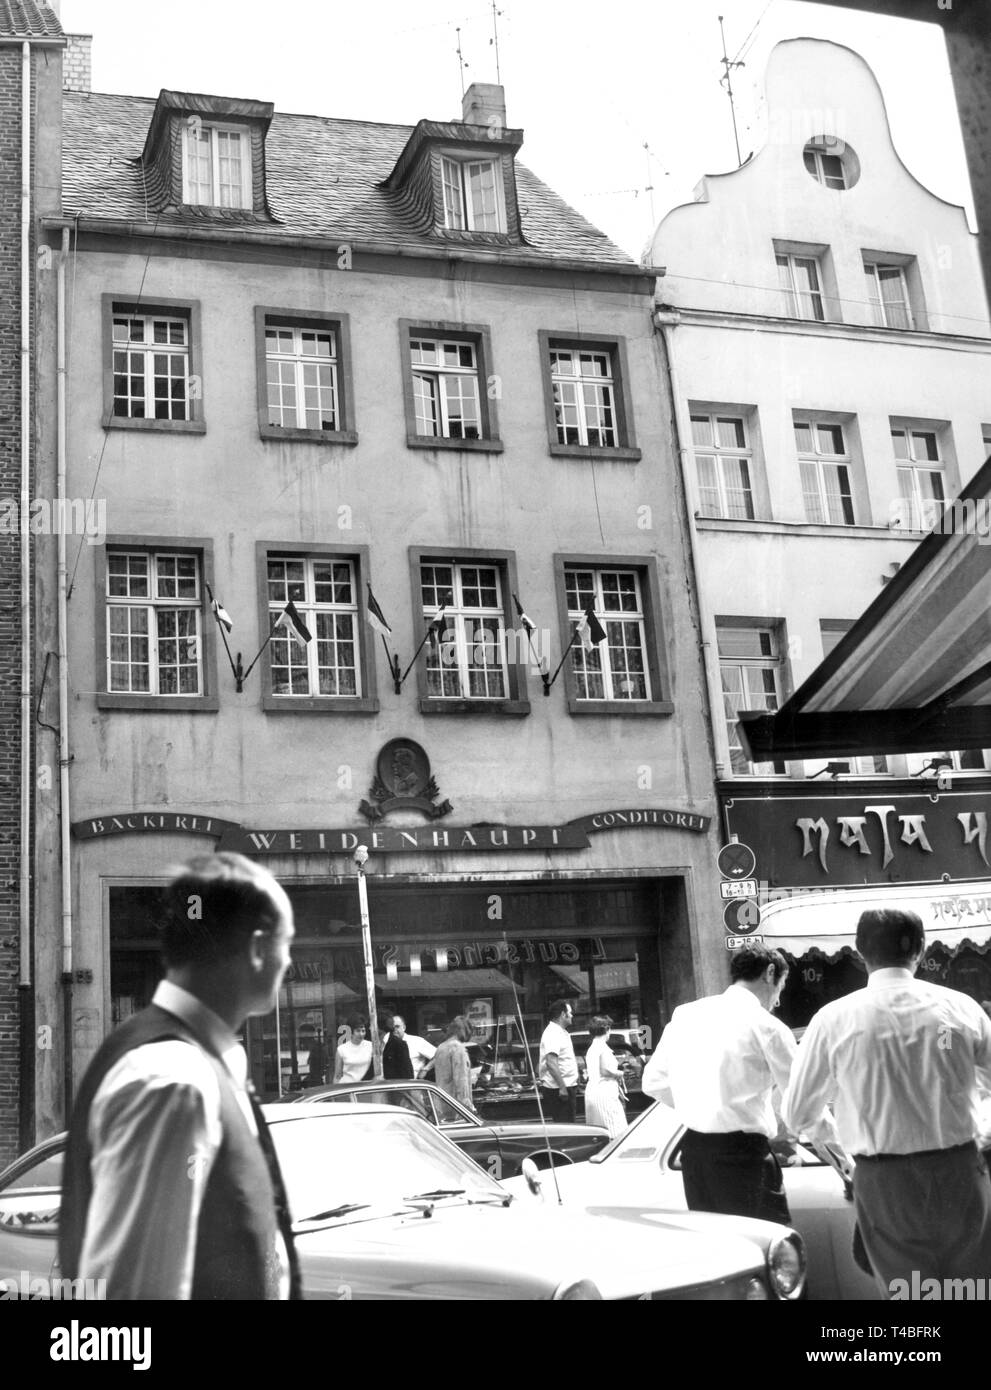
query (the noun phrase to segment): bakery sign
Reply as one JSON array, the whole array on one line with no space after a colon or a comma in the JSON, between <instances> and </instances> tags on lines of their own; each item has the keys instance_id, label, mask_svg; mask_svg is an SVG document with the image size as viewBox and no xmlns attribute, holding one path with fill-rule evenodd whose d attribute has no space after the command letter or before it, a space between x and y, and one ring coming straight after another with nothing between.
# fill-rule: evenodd
<instances>
[{"instance_id":1,"label":"bakery sign","mask_svg":"<svg viewBox=\"0 0 991 1390\"><path fill-rule=\"evenodd\" d=\"M757 857L756 873L771 886L806 887L987 878L991 860L988 794L984 792L896 793L872 797L733 797L723 802L727 834L753 846Z\"/></svg>"},{"instance_id":2,"label":"bakery sign","mask_svg":"<svg viewBox=\"0 0 991 1390\"><path fill-rule=\"evenodd\" d=\"M128 812L108 813L72 824L74 838L88 840L123 834L175 833L196 834L216 838L218 849L251 855L350 854L362 843L373 853L402 853L489 852L503 850L546 851L587 849L590 834L616 830L647 829L704 834L712 819L693 811L653 807L600 811L560 825L429 824L406 827L377 825L355 828L274 828L252 829L198 812Z\"/></svg>"}]
</instances>

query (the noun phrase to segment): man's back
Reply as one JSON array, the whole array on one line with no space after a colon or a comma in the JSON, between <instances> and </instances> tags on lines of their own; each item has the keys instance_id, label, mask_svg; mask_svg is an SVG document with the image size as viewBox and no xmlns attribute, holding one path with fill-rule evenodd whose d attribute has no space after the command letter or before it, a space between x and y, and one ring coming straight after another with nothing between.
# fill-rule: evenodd
<instances>
[{"instance_id":1,"label":"man's back","mask_svg":"<svg viewBox=\"0 0 991 1390\"><path fill-rule=\"evenodd\" d=\"M813 1020L800 1050L796 1077L819 1055L831 1073L837 1124L845 1144L858 1153L905 1153L947 1148L969 1141L977 1131L977 1080L991 1088L991 1052L987 1020L979 1005L961 992L914 978L903 968L876 970L866 987L824 1006Z\"/></svg>"}]
</instances>

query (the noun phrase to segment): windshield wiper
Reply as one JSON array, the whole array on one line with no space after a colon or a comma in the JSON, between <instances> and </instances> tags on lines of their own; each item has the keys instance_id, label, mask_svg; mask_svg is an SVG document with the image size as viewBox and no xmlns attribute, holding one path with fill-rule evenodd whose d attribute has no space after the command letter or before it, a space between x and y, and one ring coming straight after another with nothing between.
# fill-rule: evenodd
<instances>
[{"instance_id":1,"label":"windshield wiper","mask_svg":"<svg viewBox=\"0 0 991 1390\"><path fill-rule=\"evenodd\" d=\"M329 1220L362 1209L367 1209L370 1204L364 1203L347 1203L302 1219L304 1221L312 1221Z\"/></svg>"},{"instance_id":2,"label":"windshield wiper","mask_svg":"<svg viewBox=\"0 0 991 1390\"><path fill-rule=\"evenodd\" d=\"M411 1201L433 1199L438 1199L446 1197L451 1197L464 1194L466 1189L461 1188L457 1189L438 1189L417 1194L402 1199L405 1201Z\"/></svg>"}]
</instances>

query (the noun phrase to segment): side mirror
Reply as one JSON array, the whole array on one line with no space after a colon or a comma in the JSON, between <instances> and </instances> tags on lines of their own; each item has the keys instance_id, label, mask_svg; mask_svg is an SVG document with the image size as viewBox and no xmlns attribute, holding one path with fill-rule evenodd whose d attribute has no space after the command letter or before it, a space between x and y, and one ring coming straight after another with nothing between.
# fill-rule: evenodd
<instances>
[{"instance_id":1,"label":"side mirror","mask_svg":"<svg viewBox=\"0 0 991 1390\"><path fill-rule=\"evenodd\" d=\"M539 1171L532 1158L524 1158L521 1167L522 1174L532 1195L539 1198L542 1193L542 1182Z\"/></svg>"}]
</instances>

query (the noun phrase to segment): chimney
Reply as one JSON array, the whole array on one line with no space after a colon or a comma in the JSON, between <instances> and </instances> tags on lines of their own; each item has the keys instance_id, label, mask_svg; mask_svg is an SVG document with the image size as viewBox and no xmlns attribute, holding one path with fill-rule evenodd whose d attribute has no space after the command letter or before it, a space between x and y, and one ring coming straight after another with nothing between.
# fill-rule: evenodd
<instances>
[{"instance_id":1,"label":"chimney","mask_svg":"<svg viewBox=\"0 0 991 1390\"><path fill-rule=\"evenodd\" d=\"M63 53L63 90L88 92L92 90L91 55L92 35L66 34L66 47Z\"/></svg>"},{"instance_id":2,"label":"chimney","mask_svg":"<svg viewBox=\"0 0 991 1390\"><path fill-rule=\"evenodd\" d=\"M504 89L501 85L475 82L471 84L463 97L463 123L472 124L502 130L506 128L506 110Z\"/></svg>"}]
</instances>

